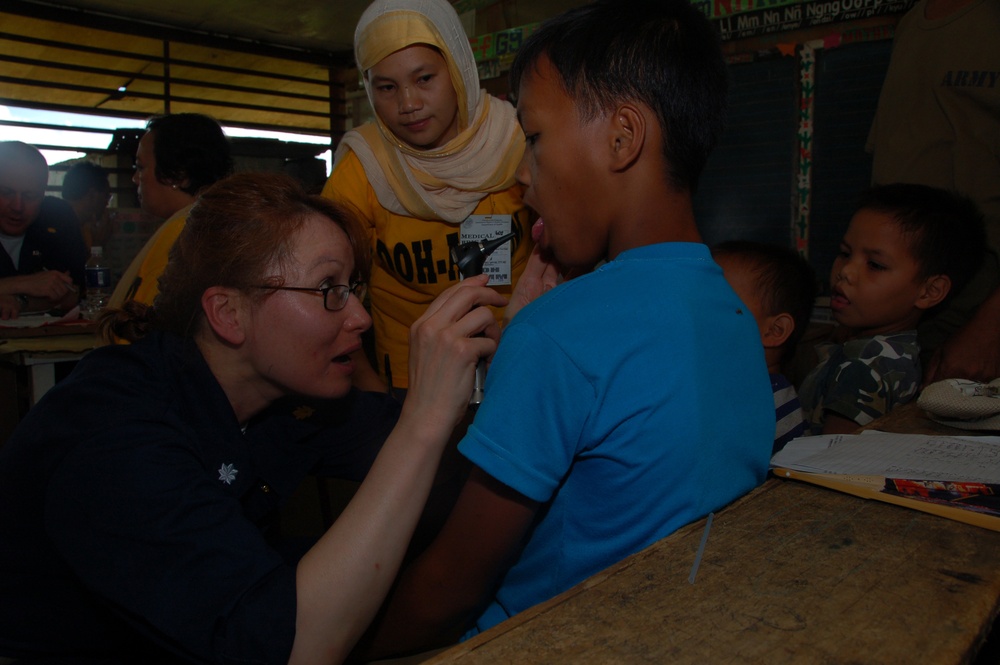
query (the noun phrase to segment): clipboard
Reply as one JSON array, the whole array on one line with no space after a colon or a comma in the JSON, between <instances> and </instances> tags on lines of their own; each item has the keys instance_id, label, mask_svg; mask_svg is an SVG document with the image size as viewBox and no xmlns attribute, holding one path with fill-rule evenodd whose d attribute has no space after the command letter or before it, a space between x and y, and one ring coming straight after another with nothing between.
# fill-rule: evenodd
<instances>
[{"instance_id":1,"label":"clipboard","mask_svg":"<svg viewBox=\"0 0 1000 665\"><path fill-rule=\"evenodd\" d=\"M1000 532L1000 517L949 505L896 495L882 491L885 485L885 476L870 476L810 473L778 467L771 470L776 478L796 480L847 493L865 499L871 499L943 517L964 523Z\"/></svg>"}]
</instances>

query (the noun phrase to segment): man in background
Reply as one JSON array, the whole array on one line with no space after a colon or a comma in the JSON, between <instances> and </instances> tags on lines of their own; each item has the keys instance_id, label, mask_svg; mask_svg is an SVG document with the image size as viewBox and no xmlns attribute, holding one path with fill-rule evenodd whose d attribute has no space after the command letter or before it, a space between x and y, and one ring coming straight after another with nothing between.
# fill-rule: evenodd
<instances>
[{"instance_id":1,"label":"man in background","mask_svg":"<svg viewBox=\"0 0 1000 665\"><path fill-rule=\"evenodd\" d=\"M111 190L106 170L93 162L81 161L69 168L63 181L62 198L71 205L79 222L84 241L88 250L94 246L105 246L111 231L111 226L106 218L106 214Z\"/></svg>"},{"instance_id":2,"label":"man in background","mask_svg":"<svg viewBox=\"0 0 1000 665\"><path fill-rule=\"evenodd\" d=\"M1000 3L995 0L921 0L900 20L895 33L891 60L866 148L873 153L873 181L877 186L896 182L921 184L950 190L973 200L984 214L990 250L975 278L953 298L948 306L926 318L919 329L925 384L952 377L988 381L1000 376L1000 139Z\"/></svg>"},{"instance_id":3,"label":"man in background","mask_svg":"<svg viewBox=\"0 0 1000 665\"><path fill-rule=\"evenodd\" d=\"M87 251L71 207L60 199L45 196L48 174L48 165L41 153L34 147L19 141L0 142L0 242L4 251L0 253L0 319L16 318L22 312L61 309L67 310L76 306L83 283Z\"/></svg>"}]
</instances>

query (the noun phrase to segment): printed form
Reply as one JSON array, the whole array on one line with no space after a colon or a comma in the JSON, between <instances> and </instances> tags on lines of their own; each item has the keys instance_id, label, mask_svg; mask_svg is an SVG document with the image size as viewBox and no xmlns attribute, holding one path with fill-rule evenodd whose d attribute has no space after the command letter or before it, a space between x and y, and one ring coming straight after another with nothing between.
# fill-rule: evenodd
<instances>
[{"instance_id":1,"label":"printed form","mask_svg":"<svg viewBox=\"0 0 1000 665\"><path fill-rule=\"evenodd\" d=\"M949 437L929 435L895 434L873 431L867 431L859 435L842 435L803 437L792 441L772 458L770 466L812 473L915 479L962 481L1000 484L1000 436Z\"/></svg>"}]
</instances>

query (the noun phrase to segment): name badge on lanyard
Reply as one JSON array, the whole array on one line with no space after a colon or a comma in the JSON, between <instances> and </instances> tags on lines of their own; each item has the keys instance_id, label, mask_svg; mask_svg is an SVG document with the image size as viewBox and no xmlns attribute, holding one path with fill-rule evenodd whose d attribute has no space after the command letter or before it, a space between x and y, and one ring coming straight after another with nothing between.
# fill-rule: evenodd
<instances>
[{"instance_id":1,"label":"name badge on lanyard","mask_svg":"<svg viewBox=\"0 0 1000 665\"><path fill-rule=\"evenodd\" d=\"M460 243L476 241L481 242L494 239L510 233L512 226L512 218L510 214L493 214L489 215L471 215L461 224L460 235ZM512 242L506 242L486 258L482 273L490 276L489 285L511 285Z\"/></svg>"}]
</instances>

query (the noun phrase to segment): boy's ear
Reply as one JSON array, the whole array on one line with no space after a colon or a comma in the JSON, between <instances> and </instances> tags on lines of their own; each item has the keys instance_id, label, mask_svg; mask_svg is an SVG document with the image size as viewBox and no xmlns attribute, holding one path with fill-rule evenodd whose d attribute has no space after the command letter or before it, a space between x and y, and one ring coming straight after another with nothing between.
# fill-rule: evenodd
<instances>
[{"instance_id":1,"label":"boy's ear","mask_svg":"<svg viewBox=\"0 0 1000 665\"><path fill-rule=\"evenodd\" d=\"M915 306L919 309L929 309L941 303L947 296L951 288L951 280L947 275L939 274L926 278L918 296Z\"/></svg>"},{"instance_id":2,"label":"boy's ear","mask_svg":"<svg viewBox=\"0 0 1000 665\"><path fill-rule=\"evenodd\" d=\"M765 318L761 333L762 341L765 348L777 348L782 346L788 339L794 331L795 327L794 317L787 313L782 313Z\"/></svg>"},{"instance_id":3,"label":"boy's ear","mask_svg":"<svg viewBox=\"0 0 1000 665\"><path fill-rule=\"evenodd\" d=\"M219 338L233 345L240 345L246 339L244 309L244 300L242 294L233 289L219 286L212 286L203 293L201 303L208 323Z\"/></svg>"},{"instance_id":4,"label":"boy's ear","mask_svg":"<svg viewBox=\"0 0 1000 665\"><path fill-rule=\"evenodd\" d=\"M646 118L638 108L631 104L623 104L617 108L610 118L611 124L610 132L612 155L612 170L616 172L624 171L636 161L640 155L645 141L646 131Z\"/></svg>"}]
</instances>

